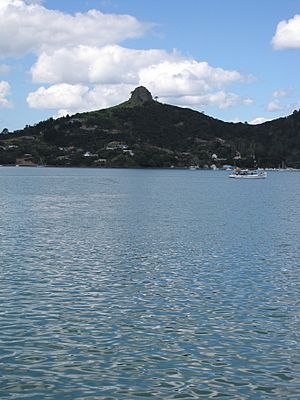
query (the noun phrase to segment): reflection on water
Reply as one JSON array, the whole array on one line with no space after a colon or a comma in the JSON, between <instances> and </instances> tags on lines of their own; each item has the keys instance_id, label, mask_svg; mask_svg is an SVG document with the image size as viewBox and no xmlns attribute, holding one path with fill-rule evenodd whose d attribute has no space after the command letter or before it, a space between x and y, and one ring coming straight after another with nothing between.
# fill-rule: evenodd
<instances>
[{"instance_id":1,"label":"reflection on water","mask_svg":"<svg viewBox=\"0 0 300 400\"><path fill-rule=\"evenodd\" d=\"M220 398L239 399L298 399L300 395L299 316L300 280L299 269L300 249L300 214L298 200L300 193L300 175L293 173L282 174L270 173L267 181L239 182L228 179L223 172L184 171L43 169L0 168L0 324L0 399L141 399L145 398L166 399Z\"/></svg>"}]
</instances>

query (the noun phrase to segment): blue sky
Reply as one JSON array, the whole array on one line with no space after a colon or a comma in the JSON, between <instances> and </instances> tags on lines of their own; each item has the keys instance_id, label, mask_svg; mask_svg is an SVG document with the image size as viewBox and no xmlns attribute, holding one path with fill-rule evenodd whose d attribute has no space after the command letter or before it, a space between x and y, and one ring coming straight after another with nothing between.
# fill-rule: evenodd
<instances>
[{"instance_id":1,"label":"blue sky","mask_svg":"<svg viewBox=\"0 0 300 400\"><path fill-rule=\"evenodd\" d=\"M208 115L227 121L257 123L287 115L300 108L300 4L298 0L254 0L250 1L230 0L64 0L0 0L0 132L5 127L14 130L50 117L55 117L78 112L104 108L127 100L132 89L140 85L146 86L159 101L203 111Z\"/></svg>"}]
</instances>

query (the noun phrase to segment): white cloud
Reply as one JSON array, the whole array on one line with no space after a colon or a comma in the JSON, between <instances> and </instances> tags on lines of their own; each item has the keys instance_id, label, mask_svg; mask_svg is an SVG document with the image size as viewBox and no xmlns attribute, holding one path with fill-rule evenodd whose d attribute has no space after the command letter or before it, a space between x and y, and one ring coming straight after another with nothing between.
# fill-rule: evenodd
<instances>
[{"instance_id":1,"label":"white cloud","mask_svg":"<svg viewBox=\"0 0 300 400\"><path fill-rule=\"evenodd\" d=\"M92 110L106 108L127 100L130 96L130 92L135 88L134 84L121 84L103 85L97 85L91 88L85 85L57 84L50 86L49 88L41 87L36 91L29 94L27 98L27 103L31 108L59 110L58 115L72 114L76 112L90 111ZM181 106L197 108L210 107L216 107L220 109L224 109L238 105L249 105L249 99L243 99L239 96L229 92L219 91L214 93L210 93L200 96L191 96L167 97L169 98L160 97L159 101Z\"/></svg>"},{"instance_id":2,"label":"white cloud","mask_svg":"<svg viewBox=\"0 0 300 400\"><path fill-rule=\"evenodd\" d=\"M210 107L217 107L220 109L225 109L240 104L248 105L252 103L251 98L243 99L237 94L218 89L237 82L243 82L248 80L236 71L230 71L210 66L207 62L198 62L194 60L186 59L182 59L177 61L165 61L156 65L152 65L140 71L140 84L148 88L163 101L172 104L186 106L192 106L197 108Z\"/></svg>"},{"instance_id":3,"label":"white cloud","mask_svg":"<svg viewBox=\"0 0 300 400\"><path fill-rule=\"evenodd\" d=\"M82 45L97 46L102 46L114 43L118 43L126 39L140 37L148 29L150 25L139 21L134 17L127 15L104 14L96 10L91 10L86 13L77 13L73 15L54 10L47 9L35 1L26 2L21 0L0 0L0 51L1 57L18 56L22 56L28 53L38 53L45 51L54 50L63 47Z\"/></svg>"},{"instance_id":4,"label":"white cloud","mask_svg":"<svg viewBox=\"0 0 300 400\"><path fill-rule=\"evenodd\" d=\"M131 92L135 87L135 85L121 83L114 85L97 85L90 90L86 99L86 105L91 109L97 109L106 108L117 104L124 101L128 100L131 94Z\"/></svg>"},{"instance_id":5,"label":"white cloud","mask_svg":"<svg viewBox=\"0 0 300 400\"><path fill-rule=\"evenodd\" d=\"M279 99L274 99L276 100L272 101L267 105L266 110L269 112L276 112L280 111L280 113L282 116L291 114L294 110L296 110L300 108L300 101L296 101L291 103L283 103L278 100Z\"/></svg>"},{"instance_id":6,"label":"white cloud","mask_svg":"<svg viewBox=\"0 0 300 400\"><path fill-rule=\"evenodd\" d=\"M89 88L87 86L81 85L57 84L59 85L54 85L49 88L41 87L35 92L29 94L27 98L28 105L32 108L41 108L52 109L67 108L71 108L75 109L81 106L83 97L89 92Z\"/></svg>"},{"instance_id":7,"label":"white cloud","mask_svg":"<svg viewBox=\"0 0 300 400\"><path fill-rule=\"evenodd\" d=\"M280 98L289 96L291 94L291 90L290 89L288 90L277 90L273 92L272 97L276 98Z\"/></svg>"},{"instance_id":8,"label":"white cloud","mask_svg":"<svg viewBox=\"0 0 300 400\"><path fill-rule=\"evenodd\" d=\"M290 114L292 112L295 110L299 110L300 108L300 101L296 101L296 102L291 103L286 106L286 108Z\"/></svg>"},{"instance_id":9,"label":"white cloud","mask_svg":"<svg viewBox=\"0 0 300 400\"><path fill-rule=\"evenodd\" d=\"M65 84L64 83L54 85L48 88L40 87L37 91L29 93L27 100L28 105L32 108L43 109L51 109L58 110L58 115L74 114L73 113L105 108L116 104L129 98L130 93L134 86L125 84L115 85L100 85L96 86L91 89L87 86L78 84L77 85Z\"/></svg>"},{"instance_id":10,"label":"white cloud","mask_svg":"<svg viewBox=\"0 0 300 400\"><path fill-rule=\"evenodd\" d=\"M269 121L271 120L264 117L258 117L256 118L251 121L249 121L249 124L255 125L264 123L265 122Z\"/></svg>"},{"instance_id":11,"label":"white cloud","mask_svg":"<svg viewBox=\"0 0 300 400\"><path fill-rule=\"evenodd\" d=\"M275 34L272 40L273 47L277 50L294 49L300 49L300 15L296 15L287 21L281 21L277 26Z\"/></svg>"},{"instance_id":12,"label":"white cloud","mask_svg":"<svg viewBox=\"0 0 300 400\"><path fill-rule=\"evenodd\" d=\"M216 107L220 109L226 109L238 105L247 105L252 104L252 100L248 99L243 99L238 95L234 93L222 91L215 92L202 95L196 95L175 97L160 97L160 99L169 103L182 106L189 107L203 108L204 107Z\"/></svg>"},{"instance_id":13,"label":"white cloud","mask_svg":"<svg viewBox=\"0 0 300 400\"><path fill-rule=\"evenodd\" d=\"M115 104L128 98L128 92L138 85L146 86L155 96L159 96L161 101L179 105L200 107L207 106L214 106L223 109L239 104L248 105L253 103L251 99L243 99L234 93L226 92L219 89L234 83L248 81L239 72L226 70L210 66L207 62L198 62L194 60L185 58L176 52L168 53L162 50L136 50L124 48L117 45L111 45L100 48L88 46L78 46L71 48L64 48L51 52L41 54L31 70L33 82L52 84L55 92L63 82L72 85L95 85L94 89L89 90L89 100L86 95L82 100L82 107L87 110L102 106ZM39 97L38 104L42 105L41 97L45 95L48 99L49 92L44 88L37 90ZM93 99L95 92L103 101L99 103L98 99ZM123 99L124 87L126 87L126 97ZM31 94L30 101L35 94ZM32 100L28 104L32 106ZM59 110L62 105L58 104Z\"/></svg>"},{"instance_id":14,"label":"white cloud","mask_svg":"<svg viewBox=\"0 0 300 400\"><path fill-rule=\"evenodd\" d=\"M40 4L44 3L45 0L23 0L24 3L29 4Z\"/></svg>"},{"instance_id":15,"label":"white cloud","mask_svg":"<svg viewBox=\"0 0 300 400\"><path fill-rule=\"evenodd\" d=\"M11 56L22 56L32 52L38 57L31 69L32 80L35 84L52 86L42 86L28 95L27 102L30 107L72 111L89 110L115 104L128 98L128 93L136 86L143 85L166 102L171 101L175 104L192 105L197 107L214 106L224 109L239 104L251 104L252 99L243 99L235 93L224 91L224 87L234 83L243 83L248 79L236 71L213 67L206 62L201 62L182 56L175 51L169 52L157 49L143 50L135 50L122 47L116 44L128 38L135 38L143 35L150 25L139 21L134 17L127 15L104 14L93 9L86 13L68 14L60 11L47 9L40 0L0 0L0 53L2 57Z\"/></svg>"},{"instance_id":16,"label":"white cloud","mask_svg":"<svg viewBox=\"0 0 300 400\"><path fill-rule=\"evenodd\" d=\"M72 84L77 83L108 84L116 83L141 84L166 97L176 94L189 95L207 91L237 82L241 82L246 79L239 72L226 70L209 66L207 62L199 62L189 59L185 59L175 52L169 53L165 51L153 49L149 50L136 50L124 48L116 45L111 45L100 48L87 46L79 46L72 48L62 48L51 53L42 53L31 70L33 82L50 84L63 82Z\"/></svg>"},{"instance_id":17,"label":"white cloud","mask_svg":"<svg viewBox=\"0 0 300 400\"><path fill-rule=\"evenodd\" d=\"M142 69L139 74L141 84L149 88L154 92L163 97L171 97L175 95L186 96L197 95L200 93L207 92L213 89L217 89L229 84L242 81L243 77L236 71L228 71L221 68L216 68L212 67L206 62L198 62L194 60L185 60L183 59L176 62L167 60L161 63L154 65L150 65L146 68Z\"/></svg>"},{"instance_id":18,"label":"white cloud","mask_svg":"<svg viewBox=\"0 0 300 400\"><path fill-rule=\"evenodd\" d=\"M63 82L68 83L120 83L120 82L137 84L139 81L139 73L141 69L146 68L150 65L156 64L168 60L174 60L178 59L178 55L174 52L168 53L162 50L137 50L124 48L117 45L109 45L101 48L81 45L71 48L62 48L50 53L43 52L31 69L32 78L34 83L48 83L50 84Z\"/></svg>"},{"instance_id":19,"label":"white cloud","mask_svg":"<svg viewBox=\"0 0 300 400\"><path fill-rule=\"evenodd\" d=\"M237 123L240 123L241 121L242 120L238 117L235 117L231 119L227 122Z\"/></svg>"},{"instance_id":20,"label":"white cloud","mask_svg":"<svg viewBox=\"0 0 300 400\"><path fill-rule=\"evenodd\" d=\"M12 104L7 98L11 93L11 89L9 83L5 81L0 81L0 108L8 108L12 106Z\"/></svg>"},{"instance_id":21,"label":"white cloud","mask_svg":"<svg viewBox=\"0 0 300 400\"><path fill-rule=\"evenodd\" d=\"M266 108L268 112L273 112L278 111L283 109L285 107L277 100L275 100L268 103L267 108Z\"/></svg>"}]
</instances>

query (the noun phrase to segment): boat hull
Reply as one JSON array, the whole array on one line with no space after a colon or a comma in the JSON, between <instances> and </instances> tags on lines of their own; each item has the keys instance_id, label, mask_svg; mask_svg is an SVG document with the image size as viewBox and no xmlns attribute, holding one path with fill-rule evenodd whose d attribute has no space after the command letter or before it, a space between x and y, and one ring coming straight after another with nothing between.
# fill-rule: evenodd
<instances>
[{"instance_id":1,"label":"boat hull","mask_svg":"<svg viewBox=\"0 0 300 400\"><path fill-rule=\"evenodd\" d=\"M238 166L233 172L229 174L230 179L231 178L238 179L265 179L267 176L267 172L261 169L240 169Z\"/></svg>"},{"instance_id":2,"label":"boat hull","mask_svg":"<svg viewBox=\"0 0 300 400\"><path fill-rule=\"evenodd\" d=\"M261 172L257 174L247 174L233 173L229 175L229 178L240 179L265 179L267 176L266 172Z\"/></svg>"}]
</instances>

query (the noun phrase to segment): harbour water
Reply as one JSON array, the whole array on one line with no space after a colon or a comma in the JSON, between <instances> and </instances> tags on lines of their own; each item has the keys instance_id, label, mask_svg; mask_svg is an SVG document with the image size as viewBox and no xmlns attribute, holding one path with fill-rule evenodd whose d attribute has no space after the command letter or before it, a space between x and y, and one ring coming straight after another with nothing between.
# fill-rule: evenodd
<instances>
[{"instance_id":1,"label":"harbour water","mask_svg":"<svg viewBox=\"0 0 300 400\"><path fill-rule=\"evenodd\" d=\"M299 313L300 309L300 173L269 173L267 180L232 180L222 171L11 168L1 167L0 175L0 399L146 399L300 399Z\"/></svg>"}]
</instances>

